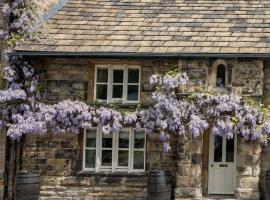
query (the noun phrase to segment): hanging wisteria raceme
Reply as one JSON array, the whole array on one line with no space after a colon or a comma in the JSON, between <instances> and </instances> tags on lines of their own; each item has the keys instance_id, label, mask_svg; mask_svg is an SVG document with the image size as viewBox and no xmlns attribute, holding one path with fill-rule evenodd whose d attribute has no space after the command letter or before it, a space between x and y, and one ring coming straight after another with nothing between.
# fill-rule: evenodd
<instances>
[{"instance_id":1,"label":"hanging wisteria raceme","mask_svg":"<svg viewBox=\"0 0 270 200\"><path fill-rule=\"evenodd\" d=\"M185 74L177 73L174 75L170 74L162 76L155 74L150 79L151 83L155 88L153 94L153 105L148 108L132 112L122 112L106 107L97 107L88 105L83 102L66 100L53 105L48 105L38 102L33 96L30 90L24 85L26 96L23 96L22 100L28 100L28 103L22 103L19 105L9 105L3 111L1 124L9 128L7 133L13 140L24 134L36 134L43 135L49 132L58 133L79 133L80 128L88 128L100 126L104 134L112 134L118 132L124 127L131 126L139 129L144 128L148 134L159 134L161 142L163 142L164 151L170 151L170 134L176 134L183 136L191 136L195 138L203 134L211 126L212 133L221 136L232 138L236 132L248 140L259 140L265 144L269 140L270 128L270 121L260 110L245 103L244 98L236 95L203 93L186 96L181 94L188 82ZM28 68L22 71L25 77L33 77L32 70ZM177 83L178 78L182 78L181 83ZM165 79L166 87L162 85Z\"/></svg>"},{"instance_id":2,"label":"hanging wisteria raceme","mask_svg":"<svg viewBox=\"0 0 270 200\"><path fill-rule=\"evenodd\" d=\"M49 4L49 0L14 0L9 3L4 4L2 8L3 13L6 17L11 19L11 24L10 22L9 30L6 31L2 30L0 31L2 36L9 40L9 45L19 45L23 43L27 40L40 39L37 35L37 31L41 26L43 22L43 17L44 7Z\"/></svg>"}]
</instances>

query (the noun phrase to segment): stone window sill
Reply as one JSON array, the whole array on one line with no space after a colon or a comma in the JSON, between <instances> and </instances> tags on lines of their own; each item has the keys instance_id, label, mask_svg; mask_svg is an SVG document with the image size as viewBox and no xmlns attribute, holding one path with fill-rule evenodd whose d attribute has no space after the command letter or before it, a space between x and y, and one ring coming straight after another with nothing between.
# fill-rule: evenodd
<instances>
[{"instance_id":1,"label":"stone window sill","mask_svg":"<svg viewBox=\"0 0 270 200\"><path fill-rule=\"evenodd\" d=\"M85 171L81 171L77 173L77 176L84 176L82 177L94 176L109 177L107 176L114 177L147 177L147 172L134 172L130 173L126 172L101 172Z\"/></svg>"}]
</instances>

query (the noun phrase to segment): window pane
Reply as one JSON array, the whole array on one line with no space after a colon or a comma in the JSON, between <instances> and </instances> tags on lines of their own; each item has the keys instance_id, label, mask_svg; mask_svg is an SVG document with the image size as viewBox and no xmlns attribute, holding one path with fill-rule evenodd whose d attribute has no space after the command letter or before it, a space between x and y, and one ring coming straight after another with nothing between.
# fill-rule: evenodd
<instances>
[{"instance_id":1,"label":"window pane","mask_svg":"<svg viewBox=\"0 0 270 200\"><path fill-rule=\"evenodd\" d=\"M102 150L102 158L101 165L104 166L111 166L112 164L112 151L110 150Z\"/></svg>"},{"instance_id":2,"label":"window pane","mask_svg":"<svg viewBox=\"0 0 270 200\"><path fill-rule=\"evenodd\" d=\"M134 148L142 148L140 149L144 148L145 133L143 132L135 132L134 135Z\"/></svg>"},{"instance_id":3,"label":"window pane","mask_svg":"<svg viewBox=\"0 0 270 200\"><path fill-rule=\"evenodd\" d=\"M85 153L85 167L88 168L95 168L96 152L96 150L91 150L87 149Z\"/></svg>"},{"instance_id":4,"label":"window pane","mask_svg":"<svg viewBox=\"0 0 270 200\"><path fill-rule=\"evenodd\" d=\"M234 138L230 139L227 139L226 150L226 162L234 162Z\"/></svg>"},{"instance_id":5,"label":"window pane","mask_svg":"<svg viewBox=\"0 0 270 200\"><path fill-rule=\"evenodd\" d=\"M134 155L133 168L136 169L144 169L144 151L134 151Z\"/></svg>"},{"instance_id":6,"label":"window pane","mask_svg":"<svg viewBox=\"0 0 270 200\"><path fill-rule=\"evenodd\" d=\"M102 147L105 148L112 148L112 134L103 134L102 141Z\"/></svg>"},{"instance_id":7,"label":"window pane","mask_svg":"<svg viewBox=\"0 0 270 200\"><path fill-rule=\"evenodd\" d=\"M129 69L128 72L128 83L139 83L139 69Z\"/></svg>"},{"instance_id":8,"label":"window pane","mask_svg":"<svg viewBox=\"0 0 270 200\"><path fill-rule=\"evenodd\" d=\"M127 100L132 101L137 101L138 99L138 94L139 86L137 85L129 85L128 87Z\"/></svg>"},{"instance_id":9,"label":"window pane","mask_svg":"<svg viewBox=\"0 0 270 200\"><path fill-rule=\"evenodd\" d=\"M96 87L96 99L105 100L107 100L107 85L99 84L97 84Z\"/></svg>"},{"instance_id":10,"label":"window pane","mask_svg":"<svg viewBox=\"0 0 270 200\"><path fill-rule=\"evenodd\" d=\"M97 68L97 82L106 83L108 82L108 69L103 69L99 68L98 70Z\"/></svg>"},{"instance_id":11,"label":"window pane","mask_svg":"<svg viewBox=\"0 0 270 200\"><path fill-rule=\"evenodd\" d=\"M118 153L118 166L128 166L128 160L129 154L128 150L119 150Z\"/></svg>"},{"instance_id":12,"label":"window pane","mask_svg":"<svg viewBox=\"0 0 270 200\"><path fill-rule=\"evenodd\" d=\"M129 133L127 132L120 132L119 135L119 148L129 148Z\"/></svg>"},{"instance_id":13,"label":"window pane","mask_svg":"<svg viewBox=\"0 0 270 200\"><path fill-rule=\"evenodd\" d=\"M87 130L86 139L86 147L96 147L96 131L94 130Z\"/></svg>"},{"instance_id":14,"label":"window pane","mask_svg":"<svg viewBox=\"0 0 270 200\"><path fill-rule=\"evenodd\" d=\"M115 98L122 98L123 94L123 85L114 85L113 88L113 93L112 97Z\"/></svg>"},{"instance_id":15,"label":"window pane","mask_svg":"<svg viewBox=\"0 0 270 200\"><path fill-rule=\"evenodd\" d=\"M124 73L123 72L125 71L121 70L120 70L116 69L118 70L113 70L113 83L123 83L123 75Z\"/></svg>"},{"instance_id":16,"label":"window pane","mask_svg":"<svg viewBox=\"0 0 270 200\"><path fill-rule=\"evenodd\" d=\"M214 162L222 162L222 140L223 138L217 135L215 135L214 138Z\"/></svg>"}]
</instances>

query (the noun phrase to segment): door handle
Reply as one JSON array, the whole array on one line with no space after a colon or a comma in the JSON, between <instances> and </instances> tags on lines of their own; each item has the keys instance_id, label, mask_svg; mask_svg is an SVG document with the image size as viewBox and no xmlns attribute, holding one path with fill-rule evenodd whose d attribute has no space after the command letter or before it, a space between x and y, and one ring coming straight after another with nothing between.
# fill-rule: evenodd
<instances>
[{"instance_id":1,"label":"door handle","mask_svg":"<svg viewBox=\"0 0 270 200\"><path fill-rule=\"evenodd\" d=\"M211 168L212 167L215 165L211 164Z\"/></svg>"}]
</instances>

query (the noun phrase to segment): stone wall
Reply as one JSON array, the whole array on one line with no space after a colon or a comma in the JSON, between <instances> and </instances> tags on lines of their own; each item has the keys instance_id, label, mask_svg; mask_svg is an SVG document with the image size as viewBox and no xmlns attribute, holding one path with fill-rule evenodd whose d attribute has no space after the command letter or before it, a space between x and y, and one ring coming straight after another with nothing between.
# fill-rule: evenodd
<instances>
[{"instance_id":1,"label":"stone wall","mask_svg":"<svg viewBox=\"0 0 270 200\"><path fill-rule=\"evenodd\" d=\"M243 140L243 138L238 137L237 154L237 160L236 167L237 171L236 178L236 185L235 196L239 199L259 199L259 179L260 173L261 151L261 147L259 143L255 142L247 142Z\"/></svg>"},{"instance_id":2,"label":"stone wall","mask_svg":"<svg viewBox=\"0 0 270 200\"><path fill-rule=\"evenodd\" d=\"M203 147L202 136L192 140L185 140L182 138L178 138L178 151L177 172L176 183L175 196L177 200L188 197L189 198L198 198L202 197L202 145Z\"/></svg>"},{"instance_id":3,"label":"stone wall","mask_svg":"<svg viewBox=\"0 0 270 200\"><path fill-rule=\"evenodd\" d=\"M147 191L147 173L134 173L130 174L124 173L82 173L82 134L73 136L68 134L60 135L49 134L45 136L27 136L24 149L24 169L31 170L39 170L42 176L41 192L40 199L71 199L75 197L78 199L108 200L119 199L141 200L146 199ZM80 100L92 102L93 100L94 69L93 60L85 59L76 59L72 60L59 58L54 59L40 59L32 60L38 72L43 88L44 102L53 103L66 99ZM172 150L168 153L164 153L158 134L148 135L147 141L146 160L146 167L147 171L151 169L163 169L172 171L175 177L177 158L176 150L177 138L172 137ZM142 103L146 105L151 103L151 95L152 89L149 84L149 77L155 72L159 72L163 73L171 67L177 65L176 61L155 60L137 61L137 60L130 63L140 63L142 72L141 80L142 84L141 97ZM125 61L113 61L111 62L126 63Z\"/></svg>"},{"instance_id":4,"label":"stone wall","mask_svg":"<svg viewBox=\"0 0 270 200\"><path fill-rule=\"evenodd\" d=\"M0 129L0 199L3 199L4 183L4 178L5 160L5 142L6 137L5 135L5 131ZM6 41L1 37L1 33L0 35L0 90L3 89L4 85L4 81L2 80L3 74L3 64L4 66L3 58L3 54L4 50L6 47ZM3 31L3 32L7 30L7 19L3 16L2 9L3 6L5 2L7 2L6 0L2 0L1 2L0 0L0 32Z\"/></svg>"},{"instance_id":5,"label":"stone wall","mask_svg":"<svg viewBox=\"0 0 270 200\"><path fill-rule=\"evenodd\" d=\"M260 183L261 194L263 194L266 189L265 186L265 171L269 169L270 169L270 148L268 145L267 147L263 147L262 150L261 168ZM270 103L270 62L269 60L264 62L264 80L263 99L263 103L267 105L269 105Z\"/></svg>"},{"instance_id":6,"label":"stone wall","mask_svg":"<svg viewBox=\"0 0 270 200\"><path fill-rule=\"evenodd\" d=\"M82 148L81 135L57 135L49 134L44 137L27 136L24 150L24 168L30 170L39 170L42 176L41 199L67 199L72 196L81 199L145 199L147 191L146 187L147 177L145 173L135 174L123 174L81 173L82 155ZM94 63L136 63L141 65L141 103L146 106L152 102L151 97L152 89L148 82L151 75L155 72L163 73L175 67L181 68L187 73L191 80L189 90L194 91L192 86L199 85L205 88L211 88L212 67L216 63L216 59L193 59L171 60L102 60L76 58L72 59L55 58L47 59L33 59L32 61L39 74L44 101L50 103L55 103L66 98L93 102L94 68ZM190 198L199 198L207 192L208 149L209 139L199 138L193 141L185 142L176 136L172 140L172 152L164 154L158 134L152 134L147 137L146 169L165 169L173 172L175 199ZM244 199L252 198L257 199L258 195L258 185L260 170L258 169L260 157L259 147L254 144L239 143L238 151L239 159L237 165L237 182L236 197ZM263 61L251 60L244 60L226 59L228 76L228 91L230 86L236 87L238 92L260 98L263 86Z\"/></svg>"}]
</instances>

